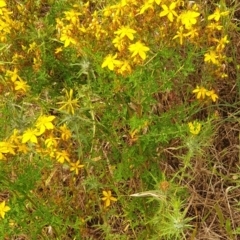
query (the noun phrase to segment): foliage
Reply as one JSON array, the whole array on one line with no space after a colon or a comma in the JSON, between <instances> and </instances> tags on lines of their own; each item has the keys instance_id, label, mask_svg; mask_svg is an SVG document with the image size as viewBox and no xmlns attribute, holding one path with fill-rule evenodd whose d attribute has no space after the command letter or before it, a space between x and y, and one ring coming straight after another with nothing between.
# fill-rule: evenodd
<instances>
[{"instance_id":1,"label":"foliage","mask_svg":"<svg viewBox=\"0 0 240 240\"><path fill-rule=\"evenodd\" d=\"M193 190L199 180L198 171L210 172L214 178L224 178L214 164L214 152L217 148L218 131L229 121L238 122L237 97L229 106L219 88L224 84L235 90L238 86L234 81L229 81L238 69L237 58L232 58L230 43L239 36L239 28L233 17L238 7L222 2L209 4L198 1L163 0L79 1L73 0L23 1L1 0L0 5L0 43L1 64L0 68L1 116L0 126L1 194L0 212L2 219L0 232L4 239L22 238L27 239L184 239L201 238L201 229L212 210L203 213L204 219L198 221ZM224 219L220 203L214 202L221 231L227 237L237 237L238 228L231 211L230 218ZM230 115L224 119L222 113L226 108Z\"/></svg>"}]
</instances>

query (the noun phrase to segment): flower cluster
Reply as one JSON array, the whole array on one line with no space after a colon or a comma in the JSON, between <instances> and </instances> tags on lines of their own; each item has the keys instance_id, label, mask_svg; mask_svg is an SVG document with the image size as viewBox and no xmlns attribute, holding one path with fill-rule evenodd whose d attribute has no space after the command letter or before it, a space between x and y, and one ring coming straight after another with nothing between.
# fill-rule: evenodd
<instances>
[{"instance_id":1,"label":"flower cluster","mask_svg":"<svg viewBox=\"0 0 240 240\"><path fill-rule=\"evenodd\" d=\"M212 14L209 15L204 23L200 18L202 10L200 6L194 2L177 1L148 0L144 1L126 0L122 0L115 4L107 5L100 11L95 11L91 13L89 2L80 6L74 5L73 9L64 12L65 17L56 19L56 27L59 39L63 42L64 47L74 47L81 55L86 44L95 40L99 43L95 45L91 45L92 51L109 51L103 58L101 67L113 71L117 74L124 76L130 75L136 66L144 64L150 54L154 53L156 47L156 43L160 43L158 47L167 46L174 47L177 43L181 46L190 44L195 47L200 48L205 48L206 52L203 57L206 64L206 71L218 77L222 78L227 77L224 66L226 61L225 50L225 46L229 42L228 37L224 32L221 20L229 14L229 11L217 7ZM213 92L208 91L205 95L210 97L215 102L218 96ZM62 51L61 46L56 52Z\"/></svg>"},{"instance_id":2,"label":"flower cluster","mask_svg":"<svg viewBox=\"0 0 240 240\"><path fill-rule=\"evenodd\" d=\"M12 13L7 9L7 5L5 0L2 0L0 3L0 27L1 25L0 32L0 42L2 42L2 43L7 41L7 36L11 31L13 25L13 21L11 17Z\"/></svg>"},{"instance_id":3,"label":"flower cluster","mask_svg":"<svg viewBox=\"0 0 240 240\"><path fill-rule=\"evenodd\" d=\"M189 122L188 125L190 133L194 135L198 135L201 129L201 123L200 123L197 121L192 121L194 122Z\"/></svg>"},{"instance_id":4,"label":"flower cluster","mask_svg":"<svg viewBox=\"0 0 240 240\"><path fill-rule=\"evenodd\" d=\"M72 48L77 51L77 56L83 55L85 48L101 52L100 66L104 69L113 71L117 74L124 76L131 74L136 66L145 64L148 58L164 46L175 47L181 47L191 44L194 48L205 49L204 59L205 67L209 72L221 77L227 77L224 67L227 60L225 54L226 46L229 42L228 36L224 32L222 22L229 12L222 7L217 7L211 15L207 16L204 23L200 19L202 10L199 5L194 2L151 0L142 1L130 0L122 0L117 3L105 6L99 11L92 12L89 3L73 5L72 9L63 12L64 17L56 19L56 36L60 41L56 42L59 46L55 49L55 55ZM39 117L34 127L26 130L22 135L16 130L9 139L0 142L0 159L5 159L9 155L13 155L18 152L27 153L29 147L35 146L39 153L47 154L61 163L68 162L71 167L82 166L76 159L72 161L69 153L64 147L70 139L69 133L66 126L62 126L58 129L53 123L55 116L44 116ZM24 77L23 61L28 56L31 60L26 65L31 65L35 74L42 67L42 54L38 42L33 40L27 43L23 41L18 44L18 48L13 49L10 60L14 67L5 68L5 66L0 69L5 74L4 81L0 86L12 91L17 96L24 96L31 89ZM6 1L2 0L0 4L0 41L4 43L13 29L16 30L22 27L21 21L15 21L11 18L14 13L8 10ZM73 115L78 105L78 99L73 99L73 90L65 91L66 97L58 103L60 110L64 110ZM213 102L217 102L218 96L214 90L210 90L198 85L193 91L199 100L209 99ZM17 11L23 14L25 10L23 6L17 4ZM136 132L130 134L133 140Z\"/></svg>"},{"instance_id":5,"label":"flower cluster","mask_svg":"<svg viewBox=\"0 0 240 240\"><path fill-rule=\"evenodd\" d=\"M216 102L217 98L218 100L218 95L216 94L214 90L207 90L206 88L197 86L192 92L196 94L196 98L200 100L204 100L207 97L213 101L214 102Z\"/></svg>"},{"instance_id":6,"label":"flower cluster","mask_svg":"<svg viewBox=\"0 0 240 240\"><path fill-rule=\"evenodd\" d=\"M204 56L204 60L206 63L214 66L214 72L218 77L223 78L227 77L227 74L224 72L226 60L225 51L226 44L230 43L229 42L228 37L224 32L223 26L221 24L221 19L229 15L229 11L226 11L222 10L218 7L217 7L214 12L214 13L208 16L208 24L206 28L207 36L208 36L208 40L210 44L208 51L206 52Z\"/></svg>"},{"instance_id":7,"label":"flower cluster","mask_svg":"<svg viewBox=\"0 0 240 240\"><path fill-rule=\"evenodd\" d=\"M83 18L81 21L80 18L84 13L87 17L90 13L88 9L89 5L89 2L81 6L77 5L74 5L74 8L68 11L64 11L64 13L65 17L56 19L56 24L57 36L63 44L64 48L66 48L72 46L76 48L80 55L82 52L82 48L88 44L84 41L80 41L77 39L82 39L86 33L88 29L82 24L86 23L87 19L89 19L89 17ZM63 50L62 45L55 50L56 55L57 54Z\"/></svg>"},{"instance_id":8,"label":"flower cluster","mask_svg":"<svg viewBox=\"0 0 240 240\"><path fill-rule=\"evenodd\" d=\"M11 155L15 155L21 153L26 154L34 149L38 153L43 156L48 156L52 159L62 164L66 163L70 166L70 171L74 171L77 175L79 173L79 169L81 169L84 165L80 164L80 160L76 160L77 158L74 149L73 143L72 134L68 127L64 124L58 127L54 124L55 116L51 115L41 115L37 120L33 128L29 128L25 130L22 134L16 129L14 129L13 134L9 138L4 141L0 141L0 160L4 160L9 159Z\"/></svg>"},{"instance_id":9,"label":"flower cluster","mask_svg":"<svg viewBox=\"0 0 240 240\"><path fill-rule=\"evenodd\" d=\"M5 79L6 79L7 86L10 87L11 91L17 95L24 95L28 92L30 88L26 81L21 78L18 73L18 69L16 68L14 68L13 71L9 70L6 71Z\"/></svg>"}]
</instances>

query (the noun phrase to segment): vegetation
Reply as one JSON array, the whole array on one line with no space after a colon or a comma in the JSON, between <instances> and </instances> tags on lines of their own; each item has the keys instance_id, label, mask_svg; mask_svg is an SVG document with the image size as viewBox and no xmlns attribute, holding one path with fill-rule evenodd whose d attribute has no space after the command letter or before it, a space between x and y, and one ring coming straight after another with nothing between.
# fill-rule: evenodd
<instances>
[{"instance_id":1,"label":"vegetation","mask_svg":"<svg viewBox=\"0 0 240 240\"><path fill-rule=\"evenodd\" d=\"M161 239L239 239L240 231L239 175L240 57L239 46L240 28L239 24L240 8L237 1L133 0L86 1L70 0L0 0L0 99L0 215L1 219L0 232L2 239Z\"/></svg>"}]
</instances>

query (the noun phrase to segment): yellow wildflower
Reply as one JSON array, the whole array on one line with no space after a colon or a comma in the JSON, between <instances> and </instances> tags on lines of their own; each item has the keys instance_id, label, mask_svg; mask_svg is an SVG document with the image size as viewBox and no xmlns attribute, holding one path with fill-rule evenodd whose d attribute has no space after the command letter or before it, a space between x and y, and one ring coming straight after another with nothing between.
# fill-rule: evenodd
<instances>
[{"instance_id":1,"label":"yellow wildflower","mask_svg":"<svg viewBox=\"0 0 240 240\"><path fill-rule=\"evenodd\" d=\"M199 36L199 34L197 28L191 28L189 32L184 35L186 36L190 36L190 39L193 39Z\"/></svg>"},{"instance_id":2,"label":"yellow wildflower","mask_svg":"<svg viewBox=\"0 0 240 240\"><path fill-rule=\"evenodd\" d=\"M221 24L220 26L218 22L210 22L207 26L207 30L208 28L211 32L215 30L216 30L220 31L223 27Z\"/></svg>"},{"instance_id":3,"label":"yellow wildflower","mask_svg":"<svg viewBox=\"0 0 240 240\"><path fill-rule=\"evenodd\" d=\"M0 0L0 8L6 7L6 1L4 0Z\"/></svg>"},{"instance_id":4,"label":"yellow wildflower","mask_svg":"<svg viewBox=\"0 0 240 240\"><path fill-rule=\"evenodd\" d=\"M134 56L139 55L144 61L146 58L146 52L150 50L149 48L139 41L134 44L131 44L129 47L130 52L132 52L132 53L131 57L136 57Z\"/></svg>"},{"instance_id":5,"label":"yellow wildflower","mask_svg":"<svg viewBox=\"0 0 240 240\"><path fill-rule=\"evenodd\" d=\"M211 50L209 52L204 55L204 61L207 62L211 62L216 65L220 64L219 63L218 59L217 61L218 57L218 56L215 51Z\"/></svg>"},{"instance_id":6,"label":"yellow wildflower","mask_svg":"<svg viewBox=\"0 0 240 240\"><path fill-rule=\"evenodd\" d=\"M69 153L65 150L61 150L63 151L57 151L56 154L56 158L58 162L63 163L64 163L65 160L69 162L70 162L69 155Z\"/></svg>"},{"instance_id":7,"label":"yellow wildflower","mask_svg":"<svg viewBox=\"0 0 240 240\"><path fill-rule=\"evenodd\" d=\"M101 67L103 68L108 67L110 71L111 70L113 71L116 65L120 65L121 63L121 61L117 60L116 61L117 55L116 53L113 57L110 53L104 60Z\"/></svg>"},{"instance_id":8,"label":"yellow wildflower","mask_svg":"<svg viewBox=\"0 0 240 240\"><path fill-rule=\"evenodd\" d=\"M12 143L4 141L2 142L0 142L0 160L5 160L5 158L4 154L11 153L9 154L15 155L14 147L15 147Z\"/></svg>"},{"instance_id":9,"label":"yellow wildflower","mask_svg":"<svg viewBox=\"0 0 240 240\"><path fill-rule=\"evenodd\" d=\"M64 47L68 47L71 43L72 44L76 45L77 42L76 41L72 36L72 27L73 26L69 25L62 30L60 39L63 43L64 41Z\"/></svg>"},{"instance_id":10,"label":"yellow wildflower","mask_svg":"<svg viewBox=\"0 0 240 240\"><path fill-rule=\"evenodd\" d=\"M26 130L23 134L22 139L22 143L30 142L34 143L38 143L37 137L38 135L38 131L36 129L32 129L30 128Z\"/></svg>"},{"instance_id":11,"label":"yellow wildflower","mask_svg":"<svg viewBox=\"0 0 240 240\"><path fill-rule=\"evenodd\" d=\"M150 0L150 1L145 2L144 5L142 5L140 9L139 14L143 14L146 10L150 9L154 10L153 3L154 2Z\"/></svg>"},{"instance_id":12,"label":"yellow wildflower","mask_svg":"<svg viewBox=\"0 0 240 240\"><path fill-rule=\"evenodd\" d=\"M28 153L29 149L26 144L18 144L17 147L17 152L21 152L25 154Z\"/></svg>"},{"instance_id":13,"label":"yellow wildflower","mask_svg":"<svg viewBox=\"0 0 240 240\"><path fill-rule=\"evenodd\" d=\"M104 203L105 207L109 207L111 203L111 201L116 201L118 200L114 197L112 197L112 195L111 191L104 191L102 192L104 197L103 196L102 201L104 201Z\"/></svg>"},{"instance_id":14,"label":"yellow wildflower","mask_svg":"<svg viewBox=\"0 0 240 240\"><path fill-rule=\"evenodd\" d=\"M229 43L229 39L228 41L227 36L226 34L224 37L219 40L218 39L214 39L214 41L218 43L216 49L218 51L222 51L225 47L226 44Z\"/></svg>"},{"instance_id":15,"label":"yellow wildflower","mask_svg":"<svg viewBox=\"0 0 240 240\"><path fill-rule=\"evenodd\" d=\"M71 43L75 45L76 44L76 40L72 38L72 37L68 35L63 33L60 38L61 41L64 42L64 47L68 47L70 44Z\"/></svg>"},{"instance_id":16,"label":"yellow wildflower","mask_svg":"<svg viewBox=\"0 0 240 240\"><path fill-rule=\"evenodd\" d=\"M63 51L62 47L59 47L55 49L55 54L57 54Z\"/></svg>"},{"instance_id":17,"label":"yellow wildflower","mask_svg":"<svg viewBox=\"0 0 240 240\"><path fill-rule=\"evenodd\" d=\"M113 40L112 42L114 45L118 50L120 53L123 49L124 51L124 40L118 36L116 36Z\"/></svg>"},{"instance_id":18,"label":"yellow wildflower","mask_svg":"<svg viewBox=\"0 0 240 240\"><path fill-rule=\"evenodd\" d=\"M125 60L122 62L122 64L117 71L117 73L121 73L119 74L123 75L131 73L132 70L130 65L129 61Z\"/></svg>"},{"instance_id":19,"label":"yellow wildflower","mask_svg":"<svg viewBox=\"0 0 240 240\"><path fill-rule=\"evenodd\" d=\"M109 5L107 8L106 6L103 10L103 14L106 18L107 17L111 16L112 12L112 9Z\"/></svg>"},{"instance_id":20,"label":"yellow wildflower","mask_svg":"<svg viewBox=\"0 0 240 240\"><path fill-rule=\"evenodd\" d=\"M66 20L70 21L73 25L77 25L79 22L79 18L77 17L81 15L81 13L79 13L73 10L69 10L71 11L64 11L65 16Z\"/></svg>"},{"instance_id":21,"label":"yellow wildflower","mask_svg":"<svg viewBox=\"0 0 240 240\"><path fill-rule=\"evenodd\" d=\"M134 38L133 34L137 33L136 32L135 30L130 28L126 26L123 26L118 30L113 33L119 35L120 38L124 38L126 36L131 40L135 39Z\"/></svg>"},{"instance_id":22,"label":"yellow wildflower","mask_svg":"<svg viewBox=\"0 0 240 240\"><path fill-rule=\"evenodd\" d=\"M15 52L12 58L13 63L19 63L17 62L25 58L23 55L16 53Z\"/></svg>"},{"instance_id":23,"label":"yellow wildflower","mask_svg":"<svg viewBox=\"0 0 240 240\"><path fill-rule=\"evenodd\" d=\"M201 129L201 124L199 122L195 121L193 122L189 122L188 125L190 133L195 134L193 135L198 135Z\"/></svg>"},{"instance_id":24,"label":"yellow wildflower","mask_svg":"<svg viewBox=\"0 0 240 240\"><path fill-rule=\"evenodd\" d=\"M6 207L5 201L4 201L0 203L0 214L3 220L4 216L5 218L5 213L9 211L11 208L7 206Z\"/></svg>"},{"instance_id":25,"label":"yellow wildflower","mask_svg":"<svg viewBox=\"0 0 240 240\"><path fill-rule=\"evenodd\" d=\"M19 130L15 129L14 129L12 134L9 139L9 142L16 144L19 144L19 140L21 137L19 135Z\"/></svg>"},{"instance_id":26,"label":"yellow wildflower","mask_svg":"<svg viewBox=\"0 0 240 240\"><path fill-rule=\"evenodd\" d=\"M39 131L39 135L43 134L46 130L49 130L54 128L54 126L52 122L55 118L55 116L48 116L42 115L44 116L40 116L37 120L36 124L35 125L36 127Z\"/></svg>"},{"instance_id":27,"label":"yellow wildflower","mask_svg":"<svg viewBox=\"0 0 240 240\"><path fill-rule=\"evenodd\" d=\"M180 30L176 32L178 33L172 38L174 39L179 38L180 44L181 45L183 45L183 40L185 36L185 34L183 32L184 30L182 26L178 29Z\"/></svg>"},{"instance_id":28,"label":"yellow wildflower","mask_svg":"<svg viewBox=\"0 0 240 240\"><path fill-rule=\"evenodd\" d=\"M15 88L13 88L17 91L23 91L25 94L29 89L30 87L26 82L19 78L19 80L15 81L14 84Z\"/></svg>"},{"instance_id":29,"label":"yellow wildflower","mask_svg":"<svg viewBox=\"0 0 240 240\"><path fill-rule=\"evenodd\" d=\"M198 99L205 99L206 93L207 93L207 89L206 89L202 87L197 86L196 89L195 89L191 92L196 93L197 100Z\"/></svg>"},{"instance_id":30,"label":"yellow wildflower","mask_svg":"<svg viewBox=\"0 0 240 240\"><path fill-rule=\"evenodd\" d=\"M172 2L169 7L164 4L162 6L163 10L162 13L161 11L159 15L160 17L167 16L170 22L174 22L173 21L174 16L177 17L177 13L173 10L176 8L177 4L177 2Z\"/></svg>"},{"instance_id":31,"label":"yellow wildflower","mask_svg":"<svg viewBox=\"0 0 240 240\"><path fill-rule=\"evenodd\" d=\"M33 52L37 47L37 43L34 41L33 43L29 44L29 49L28 47L27 53Z\"/></svg>"},{"instance_id":32,"label":"yellow wildflower","mask_svg":"<svg viewBox=\"0 0 240 240\"><path fill-rule=\"evenodd\" d=\"M197 17L200 16L200 13L194 11L188 10L189 11L182 12L180 16L178 17L181 19L181 23L184 25L186 29L191 29L193 25L197 23Z\"/></svg>"},{"instance_id":33,"label":"yellow wildflower","mask_svg":"<svg viewBox=\"0 0 240 240\"><path fill-rule=\"evenodd\" d=\"M66 141L71 138L71 132L67 127L65 123L63 126L60 126L61 135L61 139L65 141Z\"/></svg>"},{"instance_id":34,"label":"yellow wildflower","mask_svg":"<svg viewBox=\"0 0 240 240\"><path fill-rule=\"evenodd\" d=\"M79 159L78 161L74 163L72 161L70 164L71 166L70 171L75 171L76 175L78 175L79 171L79 169L84 167L84 165L81 165Z\"/></svg>"},{"instance_id":35,"label":"yellow wildflower","mask_svg":"<svg viewBox=\"0 0 240 240\"><path fill-rule=\"evenodd\" d=\"M10 77L12 82L15 82L18 78L19 80L19 75L16 73L18 73L18 69L16 68L14 68L14 71L7 70L6 72L6 76Z\"/></svg>"},{"instance_id":36,"label":"yellow wildflower","mask_svg":"<svg viewBox=\"0 0 240 240\"><path fill-rule=\"evenodd\" d=\"M218 95L216 94L214 90L211 90L206 92L206 96L208 96L213 100L211 101L216 102L217 98L218 100Z\"/></svg>"},{"instance_id":37,"label":"yellow wildflower","mask_svg":"<svg viewBox=\"0 0 240 240\"><path fill-rule=\"evenodd\" d=\"M229 11L221 12L219 8L216 8L213 14L212 14L208 16L208 20L213 20L213 18L216 22L219 21L220 17L223 16L227 16L229 13Z\"/></svg>"},{"instance_id":38,"label":"yellow wildflower","mask_svg":"<svg viewBox=\"0 0 240 240\"><path fill-rule=\"evenodd\" d=\"M51 134L46 138L46 139L44 143L45 143L46 147L49 148L56 147L58 143L57 140L59 139L53 136L55 135Z\"/></svg>"},{"instance_id":39,"label":"yellow wildflower","mask_svg":"<svg viewBox=\"0 0 240 240\"><path fill-rule=\"evenodd\" d=\"M225 73L222 73L221 76L221 78L227 78L229 76Z\"/></svg>"}]
</instances>

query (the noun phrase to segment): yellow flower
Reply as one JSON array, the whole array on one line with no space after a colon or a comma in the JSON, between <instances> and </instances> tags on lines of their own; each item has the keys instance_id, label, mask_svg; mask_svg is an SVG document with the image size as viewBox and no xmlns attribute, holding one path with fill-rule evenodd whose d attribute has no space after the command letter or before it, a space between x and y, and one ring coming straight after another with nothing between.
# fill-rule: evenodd
<instances>
[{"instance_id":1,"label":"yellow flower","mask_svg":"<svg viewBox=\"0 0 240 240\"><path fill-rule=\"evenodd\" d=\"M189 32L184 35L186 36L190 36L190 40L191 39L198 37L199 35L197 28L191 28Z\"/></svg>"},{"instance_id":2,"label":"yellow flower","mask_svg":"<svg viewBox=\"0 0 240 240\"><path fill-rule=\"evenodd\" d=\"M15 144L19 144L19 140L20 138L19 134L19 130L15 129L13 130L13 134L10 136L9 141L10 142Z\"/></svg>"},{"instance_id":3,"label":"yellow flower","mask_svg":"<svg viewBox=\"0 0 240 240\"><path fill-rule=\"evenodd\" d=\"M230 13L228 12L230 11L220 12L220 9L218 8L216 8L213 14L212 14L208 16L208 20L210 20L214 19L216 22L219 21L220 17L222 16L226 16Z\"/></svg>"},{"instance_id":4,"label":"yellow flower","mask_svg":"<svg viewBox=\"0 0 240 240\"><path fill-rule=\"evenodd\" d=\"M200 13L193 11L189 10L184 12L178 17L180 18L182 23L185 27L187 29L191 29L192 25L196 24L197 23L197 19L196 19L200 14Z\"/></svg>"},{"instance_id":5,"label":"yellow flower","mask_svg":"<svg viewBox=\"0 0 240 240\"><path fill-rule=\"evenodd\" d=\"M173 16L177 17L177 13L173 10L176 8L177 4L176 2L172 2L168 8L164 3L162 6L163 10L162 13L161 11L159 15L160 17L167 16L170 22L173 22L173 18L175 18Z\"/></svg>"},{"instance_id":6,"label":"yellow flower","mask_svg":"<svg viewBox=\"0 0 240 240\"><path fill-rule=\"evenodd\" d=\"M188 125L190 133L194 134L195 135L199 134L199 133L201 129L201 124L199 122L195 121L193 122L189 122Z\"/></svg>"},{"instance_id":7,"label":"yellow flower","mask_svg":"<svg viewBox=\"0 0 240 240\"><path fill-rule=\"evenodd\" d=\"M70 171L75 171L75 172L78 176L79 170L79 169L84 167L84 165L80 165L80 161L78 159L78 161L74 163L72 161L70 164L71 166Z\"/></svg>"},{"instance_id":8,"label":"yellow flower","mask_svg":"<svg viewBox=\"0 0 240 240\"><path fill-rule=\"evenodd\" d=\"M21 91L21 90L26 93L29 89L30 88L28 84L24 81L21 79L18 80L14 82L16 92L17 91Z\"/></svg>"},{"instance_id":9,"label":"yellow flower","mask_svg":"<svg viewBox=\"0 0 240 240\"><path fill-rule=\"evenodd\" d=\"M9 211L11 208L5 205L5 201L4 201L0 203L0 214L3 220L4 216L5 218L5 213Z\"/></svg>"},{"instance_id":10,"label":"yellow flower","mask_svg":"<svg viewBox=\"0 0 240 240\"><path fill-rule=\"evenodd\" d=\"M219 40L218 39L214 39L214 41L218 43L216 49L218 51L222 51L225 47L226 44L229 43L229 39L228 41L227 36L226 34L224 37Z\"/></svg>"},{"instance_id":11,"label":"yellow flower","mask_svg":"<svg viewBox=\"0 0 240 240\"><path fill-rule=\"evenodd\" d=\"M17 147L17 151L19 152L23 152L24 154L28 153L29 150L26 144L18 144Z\"/></svg>"},{"instance_id":12,"label":"yellow flower","mask_svg":"<svg viewBox=\"0 0 240 240\"><path fill-rule=\"evenodd\" d=\"M63 126L60 126L61 135L61 139L65 141L66 141L71 138L71 132L67 127L65 123Z\"/></svg>"},{"instance_id":13,"label":"yellow flower","mask_svg":"<svg viewBox=\"0 0 240 240\"><path fill-rule=\"evenodd\" d=\"M179 38L180 44L181 46L183 43L183 38L185 37L185 33L184 35L183 30L184 30L182 26L179 28L179 31L177 31L177 35L174 36L173 39Z\"/></svg>"},{"instance_id":14,"label":"yellow flower","mask_svg":"<svg viewBox=\"0 0 240 240\"><path fill-rule=\"evenodd\" d=\"M124 40L118 36L116 36L113 40L112 42L114 45L118 50L120 53L124 48Z\"/></svg>"},{"instance_id":15,"label":"yellow flower","mask_svg":"<svg viewBox=\"0 0 240 240\"><path fill-rule=\"evenodd\" d=\"M64 42L64 47L68 47L70 44L71 43L75 45L76 43L75 39L74 39L70 36L66 34L62 34L60 38L61 41Z\"/></svg>"},{"instance_id":16,"label":"yellow flower","mask_svg":"<svg viewBox=\"0 0 240 240\"><path fill-rule=\"evenodd\" d=\"M107 8L106 6L103 10L103 14L106 18L107 17L111 16L112 12L112 9L109 5Z\"/></svg>"},{"instance_id":17,"label":"yellow flower","mask_svg":"<svg viewBox=\"0 0 240 240\"><path fill-rule=\"evenodd\" d=\"M104 197L103 196L102 201L104 201L104 203L105 207L109 207L111 203L111 201L116 201L118 200L114 197L112 197L111 191L104 191L102 192Z\"/></svg>"},{"instance_id":18,"label":"yellow flower","mask_svg":"<svg viewBox=\"0 0 240 240\"><path fill-rule=\"evenodd\" d=\"M37 43L34 41L33 43L29 44L29 49L28 47L27 53L33 52L37 47Z\"/></svg>"},{"instance_id":19,"label":"yellow flower","mask_svg":"<svg viewBox=\"0 0 240 240\"><path fill-rule=\"evenodd\" d=\"M134 56L139 55L144 61L146 58L146 52L150 50L150 49L139 41L134 44L131 44L129 47L130 52L132 52L131 58L132 57L136 57Z\"/></svg>"},{"instance_id":20,"label":"yellow flower","mask_svg":"<svg viewBox=\"0 0 240 240\"><path fill-rule=\"evenodd\" d=\"M221 76L221 78L225 78L229 76L225 73L222 73Z\"/></svg>"},{"instance_id":21,"label":"yellow flower","mask_svg":"<svg viewBox=\"0 0 240 240\"><path fill-rule=\"evenodd\" d=\"M197 100L198 99L204 99L206 95L207 91L208 90L202 87L197 86L196 89L193 90L192 93L196 93Z\"/></svg>"},{"instance_id":22,"label":"yellow flower","mask_svg":"<svg viewBox=\"0 0 240 240\"><path fill-rule=\"evenodd\" d=\"M154 10L153 3L153 1L149 1L147 2L143 5L142 5L140 10L139 13L139 14L143 14L147 9L151 9Z\"/></svg>"},{"instance_id":23,"label":"yellow flower","mask_svg":"<svg viewBox=\"0 0 240 240\"><path fill-rule=\"evenodd\" d=\"M15 147L12 143L8 142L7 142L3 141L5 142L0 142L0 160L5 160L5 158L4 154L10 153L11 154L15 155L14 147Z\"/></svg>"},{"instance_id":24,"label":"yellow flower","mask_svg":"<svg viewBox=\"0 0 240 240\"><path fill-rule=\"evenodd\" d=\"M66 101L59 102L56 104L63 105L58 109L61 110L65 110L69 113L73 115L74 115L74 108L79 107L78 103L78 99L72 99L73 95L73 91L74 90L70 89L69 94L66 89L65 92Z\"/></svg>"},{"instance_id":25,"label":"yellow flower","mask_svg":"<svg viewBox=\"0 0 240 240\"><path fill-rule=\"evenodd\" d=\"M126 26L122 26L120 29L114 32L115 34L119 35L120 38L124 38L126 36L131 40L135 39L134 38L133 34L137 33L136 32L135 30L130 28Z\"/></svg>"},{"instance_id":26,"label":"yellow flower","mask_svg":"<svg viewBox=\"0 0 240 240\"><path fill-rule=\"evenodd\" d=\"M121 73L119 74L123 75L131 73L132 70L130 65L129 61L125 60L122 62L122 64L117 71L117 73Z\"/></svg>"},{"instance_id":27,"label":"yellow flower","mask_svg":"<svg viewBox=\"0 0 240 240\"><path fill-rule=\"evenodd\" d=\"M16 73L18 72L17 68L14 68L14 71L7 70L6 72L6 76L9 76L10 77L12 82L15 82L18 78L19 80L19 75Z\"/></svg>"},{"instance_id":28,"label":"yellow flower","mask_svg":"<svg viewBox=\"0 0 240 240\"><path fill-rule=\"evenodd\" d=\"M67 17L64 17L74 25L78 25L76 24L79 23L79 18L77 17L81 15L82 14L74 11L75 10L71 10L69 11L64 11L65 16Z\"/></svg>"},{"instance_id":29,"label":"yellow flower","mask_svg":"<svg viewBox=\"0 0 240 240\"><path fill-rule=\"evenodd\" d=\"M117 60L116 61L117 55L116 53L113 57L112 54L109 54L104 60L101 67L103 68L108 67L110 71L111 70L113 71L116 65L120 65L121 63L121 61Z\"/></svg>"},{"instance_id":30,"label":"yellow flower","mask_svg":"<svg viewBox=\"0 0 240 240\"><path fill-rule=\"evenodd\" d=\"M52 122L55 118L55 116L48 116L42 115L44 116L40 116L37 120L35 127L36 125L36 127L39 131L39 135L43 134L46 130L54 129L54 126Z\"/></svg>"},{"instance_id":31,"label":"yellow flower","mask_svg":"<svg viewBox=\"0 0 240 240\"><path fill-rule=\"evenodd\" d=\"M35 129L27 129L24 133L22 137L22 143L25 143L29 141L30 142L34 143L38 143L37 137L38 135L38 131Z\"/></svg>"},{"instance_id":32,"label":"yellow flower","mask_svg":"<svg viewBox=\"0 0 240 240\"><path fill-rule=\"evenodd\" d=\"M206 96L207 96L211 97L212 101L215 102L216 102L217 98L218 100L218 95L216 94L214 90L211 90L206 92Z\"/></svg>"},{"instance_id":33,"label":"yellow flower","mask_svg":"<svg viewBox=\"0 0 240 240\"><path fill-rule=\"evenodd\" d=\"M220 26L218 22L212 22L207 25L207 29L209 29L211 31L217 30L220 31L223 27L221 24Z\"/></svg>"},{"instance_id":34,"label":"yellow flower","mask_svg":"<svg viewBox=\"0 0 240 240\"><path fill-rule=\"evenodd\" d=\"M218 57L215 51L211 50L209 52L204 55L204 61L207 62L212 62L214 64L218 65L219 63L219 61L217 59Z\"/></svg>"},{"instance_id":35,"label":"yellow flower","mask_svg":"<svg viewBox=\"0 0 240 240\"><path fill-rule=\"evenodd\" d=\"M55 49L55 54L57 54L63 51L62 47L59 47Z\"/></svg>"},{"instance_id":36,"label":"yellow flower","mask_svg":"<svg viewBox=\"0 0 240 240\"><path fill-rule=\"evenodd\" d=\"M38 152L44 155L48 155L49 156L53 159L57 158L56 157L56 155L57 149L53 148L47 148L46 150L41 148L40 146L38 149Z\"/></svg>"},{"instance_id":37,"label":"yellow flower","mask_svg":"<svg viewBox=\"0 0 240 240\"><path fill-rule=\"evenodd\" d=\"M19 63L17 62L25 58L23 55L17 53L14 53L13 57L12 55L12 59L13 63Z\"/></svg>"},{"instance_id":38,"label":"yellow flower","mask_svg":"<svg viewBox=\"0 0 240 240\"><path fill-rule=\"evenodd\" d=\"M6 3L5 0L0 0L0 8L6 7Z\"/></svg>"},{"instance_id":39,"label":"yellow flower","mask_svg":"<svg viewBox=\"0 0 240 240\"><path fill-rule=\"evenodd\" d=\"M77 42L76 41L72 36L73 35L72 32L72 25L69 25L62 30L60 39L63 43L64 41L64 47L68 47L71 43L72 44L76 45Z\"/></svg>"},{"instance_id":40,"label":"yellow flower","mask_svg":"<svg viewBox=\"0 0 240 240\"><path fill-rule=\"evenodd\" d=\"M57 151L56 154L56 158L58 162L63 163L64 163L65 160L69 162L70 162L69 155L69 153L65 150L61 150L63 151Z\"/></svg>"},{"instance_id":41,"label":"yellow flower","mask_svg":"<svg viewBox=\"0 0 240 240\"><path fill-rule=\"evenodd\" d=\"M46 147L49 148L56 147L58 142L57 143L58 138L54 137L53 133L52 135L51 133L47 138L44 143L45 143Z\"/></svg>"}]
</instances>

